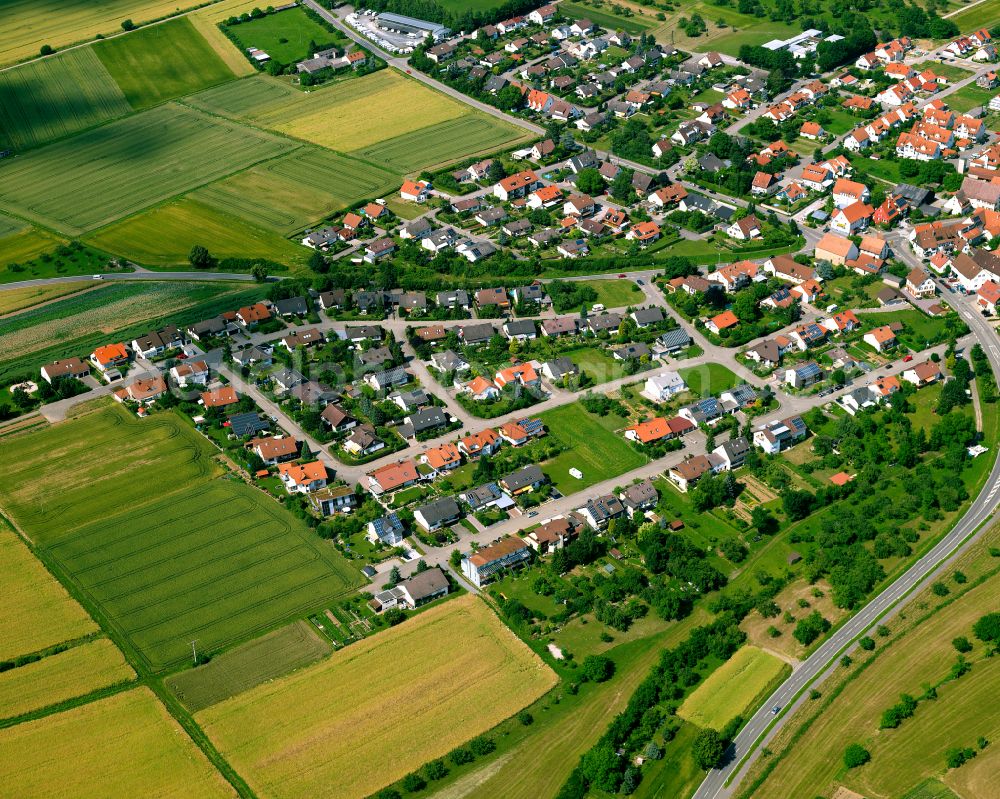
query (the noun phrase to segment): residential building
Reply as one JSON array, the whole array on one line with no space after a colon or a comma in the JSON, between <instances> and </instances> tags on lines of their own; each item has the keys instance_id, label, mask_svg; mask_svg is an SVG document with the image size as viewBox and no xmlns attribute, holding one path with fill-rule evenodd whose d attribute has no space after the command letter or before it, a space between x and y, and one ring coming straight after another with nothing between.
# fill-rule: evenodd
<instances>
[{"instance_id":1,"label":"residential building","mask_svg":"<svg viewBox=\"0 0 1000 799\"><path fill-rule=\"evenodd\" d=\"M461 561L462 573L477 587L482 587L498 577L505 571L523 564L531 559L531 548L521 538L511 537L489 546L481 548L477 552L467 554Z\"/></svg>"},{"instance_id":2,"label":"residential building","mask_svg":"<svg viewBox=\"0 0 1000 799\"><path fill-rule=\"evenodd\" d=\"M414 510L414 519L426 532L433 532L458 521L461 517L461 510L453 497L441 497L419 507Z\"/></svg>"}]
</instances>

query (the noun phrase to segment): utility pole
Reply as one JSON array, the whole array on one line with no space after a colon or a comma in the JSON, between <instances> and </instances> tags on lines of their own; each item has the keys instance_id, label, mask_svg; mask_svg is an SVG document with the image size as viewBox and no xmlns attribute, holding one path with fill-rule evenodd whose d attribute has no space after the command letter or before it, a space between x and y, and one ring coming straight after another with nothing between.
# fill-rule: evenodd
<instances>
[{"instance_id":1,"label":"utility pole","mask_svg":"<svg viewBox=\"0 0 1000 799\"><path fill-rule=\"evenodd\" d=\"M193 665L197 667L198 663L196 648L196 639L191 641L192 655L193 661Z\"/></svg>"}]
</instances>

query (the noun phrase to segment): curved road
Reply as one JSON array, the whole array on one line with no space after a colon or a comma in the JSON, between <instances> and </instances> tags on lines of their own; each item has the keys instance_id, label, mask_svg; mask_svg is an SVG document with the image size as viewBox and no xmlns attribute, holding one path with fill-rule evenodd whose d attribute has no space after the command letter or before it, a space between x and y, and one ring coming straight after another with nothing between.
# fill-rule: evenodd
<instances>
[{"instance_id":1,"label":"curved road","mask_svg":"<svg viewBox=\"0 0 1000 799\"><path fill-rule=\"evenodd\" d=\"M856 646L856 640L877 622L898 613L915 594L917 589L932 578L977 537L973 534L996 513L1000 488L1000 457L995 461L986 483L966 513L950 532L908 570L852 617L796 669L753 716L737 736L729 752L726 766L710 772L694 795L695 799L725 799L735 793L741 779L759 755L762 745L771 739L791 718L794 710L806 700L805 688L821 683L836 667L841 655ZM995 375L1000 375L1000 352L995 331L985 319L948 292L943 292L943 299L958 311L987 354ZM902 261L911 261L906 244L895 248ZM783 709L777 718L771 711L776 705Z\"/></svg>"}]
</instances>

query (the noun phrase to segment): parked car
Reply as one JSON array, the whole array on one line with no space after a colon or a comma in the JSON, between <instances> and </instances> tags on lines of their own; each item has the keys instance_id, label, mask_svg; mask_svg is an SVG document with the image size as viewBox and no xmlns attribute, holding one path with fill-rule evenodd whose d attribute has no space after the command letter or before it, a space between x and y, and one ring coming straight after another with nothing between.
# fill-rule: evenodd
<instances>
[{"instance_id":1,"label":"parked car","mask_svg":"<svg viewBox=\"0 0 1000 799\"><path fill-rule=\"evenodd\" d=\"M913 356L912 354L908 354L903 358L903 362L909 362L913 360Z\"/></svg>"}]
</instances>

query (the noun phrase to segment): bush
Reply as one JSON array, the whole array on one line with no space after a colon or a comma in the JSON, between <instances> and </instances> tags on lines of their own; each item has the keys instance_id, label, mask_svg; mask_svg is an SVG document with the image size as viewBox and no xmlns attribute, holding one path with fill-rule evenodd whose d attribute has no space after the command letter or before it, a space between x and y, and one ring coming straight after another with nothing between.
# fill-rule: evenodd
<instances>
[{"instance_id":1,"label":"bush","mask_svg":"<svg viewBox=\"0 0 1000 799\"><path fill-rule=\"evenodd\" d=\"M401 799L401 796L400 792L392 788L384 788L376 794L376 799Z\"/></svg>"},{"instance_id":2,"label":"bush","mask_svg":"<svg viewBox=\"0 0 1000 799\"><path fill-rule=\"evenodd\" d=\"M964 654L970 652L973 648L971 643L966 636L960 636L953 639L952 643L955 649L960 653Z\"/></svg>"},{"instance_id":3,"label":"bush","mask_svg":"<svg viewBox=\"0 0 1000 799\"><path fill-rule=\"evenodd\" d=\"M463 765L471 762L476 758L468 748L460 747L453 750L448 756L452 763L457 766Z\"/></svg>"},{"instance_id":4,"label":"bush","mask_svg":"<svg viewBox=\"0 0 1000 799\"><path fill-rule=\"evenodd\" d=\"M980 640L986 643L996 645L1000 644L1000 613L990 613L980 618L973 626L973 634Z\"/></svg>"},{"instance_id":5,"label":"bush","mask_svg":"<svg viewBox=\"0 0 1000 799\"><path fill-rule=\"evenodd\" d=\"M937 596L942 597L947 595L951 592L946 585L939 581L933 584L931 588L932 592Z\"/></svg>"},{"instance_id":6,"label":"bush","mask_svg":"<svg viewBox=\"0 0 1000 799\"><path fill-rule=\"evenodd\" d=\"M478 757L487 755L495 751L496 747L495 742L490 738L486 736L479 736L469 741L469 747L474 754Z\"/></svg>"},{"instance_id":7,"label":"bush","mask_svg":"<svg viewBox=\"0 0 1000 799\"><path fill-rule=\"evenodd\" d=\"M874 650L875 646L875 641L871 638L867 636L863 636L859 641L859 645L862 649L866 651L870 651Z\"/></svg>"},{"instance_id":8,"label":"bush","mask_svg":"<svg viewBox=\"0 0 1000 799\"><path fill-rule=\"evenodd\" d=\"M443 779L448 773L447 767L442 759L434 759L425 765L425 773L428 779L433 781Z\"/></svg>"},{"instance_id":9,"label":"bush","mask_svg":"<svg viewBox=\"0 0 1000 799\"><path fill-rule=\"evenodd\" d=\"M426 787L426 781L423 777L416 773L410 773L403 778L401 783L404 790L410 793L418 792L419 791Z\"/></svg>"},{"instance_id":10,"label":"bush","mask_svg":"<svg viewBox=\"0 0 1000 799\"><path fill-rule=\"evenodd\" d=\"M949 749L946 753L946 764L949 769L958 768L968 761L975 757L977 753L974 749L966 747L967 748L955 748Z\"/></svg>"},{"instance_id":11,"label":"bush","mask_svg":"<svg viewBox=\"0 0 1000 799\"><path fill-rule=\"evenodd\" d=\"M846 767L850 769L859 767L869 762L871 758L869 751L859 744L855 743L848 746L845 751L843 759Z\"/></svg>"},{"instance_id":12,"label":"bush","mask_svg":"<svg viewBox=\"0 0 1000 799\"><path fill-rule=\"evenodd\" d=\"M530 726L534 721L533 715L526 710L523 710L517 714L517 718L520 723L524 726Z\"/></svg>"}]
</instances>

